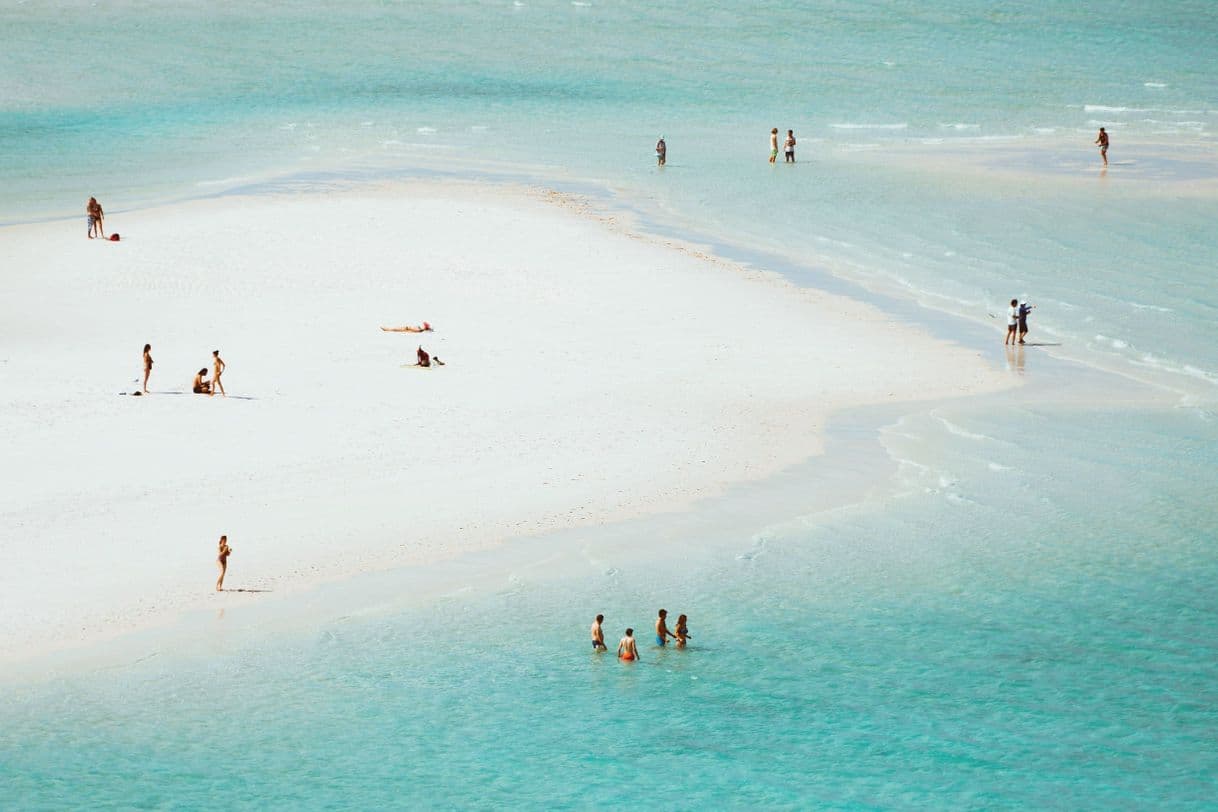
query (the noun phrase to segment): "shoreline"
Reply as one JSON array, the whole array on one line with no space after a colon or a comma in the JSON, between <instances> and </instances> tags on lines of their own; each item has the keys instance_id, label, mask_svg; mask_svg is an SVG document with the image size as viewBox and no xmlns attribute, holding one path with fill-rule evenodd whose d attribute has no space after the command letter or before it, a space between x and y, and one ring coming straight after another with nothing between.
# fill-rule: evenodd
<instances>
[{"instance_id":1,"label":"shoreline","mask_svg":"<svg viewBox=\"0 0 1218 812\"><path fill-rule=\"evenodd\" d=\"M928 357L914 364L912 385L908 379L900 382L909 388L901 390L900 386L891 386L881 371L888 362L882 355L859 360L867 364L873 378L877 373L881 378L860 385L856 374L826 372L821 367L826 357L818 356L815 360L799 349L802 340L809 339L807 345L817 347L818 353L827 339L845 333L849 341L863 341L866 334L876 340L876 330L882 330L885 333L895 329L916 333L907 327L898 328L890 319L864 304L797 287L773 273L739 268L735 264L704 255L696 245L672 246L659 244L656 239L632 233L628 228L619 231L604 229L604 217L586 211L560 214L555 222L545 222L539 233L551 234L559 221L562 228L572 228L580 240L590 239L590 235L609 240L614 251L624 251L626 257L645 257L647 262L655 262L663 266L675 263L674 271L684 285L665 278L667 298L658 306L653 302L645 306L634 302L633 295L615 306L612 297L621 295L616 286L621 284L622 267L630 263L618 263L610 274L608 268L600 268L600 299L585 301L581 317L594 318L601 308L627 313L648 306L653 314L640 322L649 333L645 340L622 326L616 317L606 318L600 329L613 333L614 342L609 345L593 342L581 350L592 355L581 356L578 352L569 352L566 359L561 355L546 355L545 363L558 366L574 375L585 366L583 358L605 359L605 353L624 343L627 347L633 347L633 358L642 359L647 364L664 366L665 361L649 359L647 354L658 343L670 342L669 352L694 355L682 356L680 363L672 363L659 373L639 370L640 363L627 362L602 371L610 377L637 376L631 395L652 390L659 382L673 380L666 376L677 375L681 387L696 390L682 393L689 400L673 401L670 399L658 404L665 416L655 427L663 425L671 428L648 436L648 444L658 440L674 427L687 425L690 406L695 404L695 418L705 439L686 439L667 446L651 449L657 462L642 466L644 468L663 464L658 461L669 457L669 464L674 453L682 453L676 450L708 442L722 444L702 462L691 461L697 479L687 481L678 466L666 469L670 472L657 478L654 471L645 471L641 477L638 461L630 459L629 454L619 454L614 463L614 473L600 476L601 484L578 485L571 493L577 494L575 501L545 497L536 505L525 510L503 507L491 510L481 519L463 514L463 507L449 503L438 511L435 510L437 503L430 500L442 499L443 488L436 488L435 483L396 475L400 485L413 482L415 488L424 488L422 507L429 506L421 511L443 513L443 518L428 525L432 529L420 540L414 538L410 552L385 555L385 541L369 543L365 540L368 535L376 535L383 539L391 538L395 534L382 509L391 502L393 490L385 482L366 483L375 493L373 497L364 494L354 501L369 508L359 512L361 525L357 529L347 529L336 537L343 542L338 546L355 557L355 563L349 561L340 570L320 572L314 568L312 575L296 570L296 575L283 580L282 570L290 569L290 561L302 555L307 559L311 550L316 555L326 556L323 551L338 542L327 533L319 533L315 523L296 518L292 513L283 515L281 506L279 520L270 522L265 515L259 515L257 507L238 493L227 490L223 496L242 505L241 512L257 529L239 534L226 524L237 554L234 556L234 573L240 571L242 548L237 541L241 535L265 538L299 533L309 538L303 549L295 545L291 558L284 558L281 551L277 559L259 560L256 556L250 565L279 573L274 578L247 584L247 587L294 591L296 587L348 578L352 573L392 569L421 561L447 560L452 555L500 545L503 539L545 533L548 528L597 526L628 517L685 508L736 483L762 479L819 453L821 440L815 428L827 419L827 416L840 409L895 398L921 400L935 395L942 396L945 389L958 392L958 385L941 382L938 389L928 382L934 379L935 360ZM497 205L501 208L493 215L502 234L509 235L518 241L510 244L511 249L518 252L520 262L527 262L531 255L528 245L519 245L520 235L512 230L520 227L516 207L521 198L506 196L511 202L505 211L501 200L506 195L503 189L488 190L484 185L415 184L406 187L392 185L383 199L376 196L374 189L313 198L264 196L256 198L228 197L221 201L187 208L186 217L179 207L149 210L144 215L144 232L124 227L135 238L114 248L130 251L158 230L167 240L185 222L203 221L203 234L241 234L241 228L250 228L247 221L259 214L259 207L274 209L277 216L279 207L318 205L338 213L344 206L359 209L361 201L375 200L366 210L360 210L354 215L357 222L361 217L375 216L383 206L409 205L396 201L405 187L417 192L422 186L435 195L438 186L444 189L438 193L451 198L455 187L462 193L447 203L456 209L440 213L439 224L465 216L462 207L482 207L478 223L483 225ZM300 512L312 509L308 507L310 498L321 499L328 493L324 484L319 483L320 472L328 466L318 467L312 455L294 452L291 441L281 442L262 449L265 453L284 455L282 461L288 465L289 471L294 471L305 478L299 481L303 488L285 488L281 476L272 479L247 474L246 487L272 487L280 498L287 497L291 511ZM108 635L116 631L116 625L131 629L131 615L149 622L161 622L166 617L178 616L193 606L201 606L201 599L181 602L154 591L151 597L126 603L126 608L94 624L92 631L65 636L61 632L57 639L71 647L73 642L91 638L100 628ZM724 341L719 325L730 324L733 318L739 318L739 291L750 291L749 296L758 296L757 302L767 302L766 308L774 307L790 314L782 317L785 330L795 330L794 334L773 333L774 325L751 325L749 329L764 336L747 336L744 338L729 330L736 342L751 342L742 349ZM200 536L189 540L193 547L205 543L207 535L217 535L225 529L206 534L202 531L183 531L183 525L192 527L210 521L210 513L195 508L185 499L183 484L187 490L190 483L179 483L177 487L168 487L158 497L165 509L173 513L179 512L194 519L166 518L163 515L158 523L159 531L168 537ZM681 375L681 369L706 363L733 363L733 369L746 371L744 378L730 384L727 390L699 391L696 388L701 384L687 375ZM663 323L664 314L674 308L686 308L686 315L701 323L700 342L716 342L707 355L706 346L679 334L670 334L662 341L656 337L660 332L657 326ZM942 357L952 357L965 364L972 364L973 388L983 391L1012 385L991 371L985 371L985 365L963 360L972 355L958 348L948 348L947 342L931 341L925 348L941 347ZM445 318L428 318L443 331L428 338L434 350L451 356L450 349L459 353L487 347L462 346L445 331L444 324L459 323L459 310L453 310L450 302ZM572 336L571 330L582 330L588 325L551 313L546 318L558 318L558 322L546 324L539 333L524 336L525 346L544 346L552 335ZM572 411L595 409L602 399L613 396L612 388L607 388L598 380L573 381L580 386L590 387L579 392L579 397L570 403ZM84 527L93 530L98 524L96 519L77 519L71 527L46 528L58 539L56 549L68 554L81 552L69 538L73 533L95 537L93 532L82 532ZM286 297L292 289L300 286L299 278L286 285L287 279L275 279L271 289L258 292L247 277L228 279L228 284L238 289L238 297L270 294L275 297ZM35 654L31 649L39 646L33 641L40 639L28 631L31 621L37 628L45 628L45 618L26 618L26 636L10 631L9 659ZM294 417L306 416L318 407L308 405L307 389L293 388L291 378L276 381L274 398L281 399L286 393L297 399L294 409L300 410ZM269 432L284 415L267 414L268 407L261 401L271 397L271 392L259 389L253 396L260 399L244 405L252 412L262 411L258 431ZM394 421L385 415L376 416L364 402L341 396L326 407L335 409L332 414L343 414L345 410L353 409L364 416ZM616 442L639 425L639 421L648 419L643 412L631 412L630 419L609 423L614 427L604 436ZM331 463L341 459L348 486L352 478L358 479L359 472L367 470L367 464L362 464L337 449ZM535 414L529 413L527 418L520 409L526 410L539 407L540 402L526 397L516 403L516 411L511 412L513 425L527 428ZM114 502L120 503L120 512L126 511L133 521L140 515L140 509L117 498L116 492L108 495L94 494L104 504L106 513L114 513ZM348 291L335 288L334 281L323 274L312 283L316 286L311 292L320 297L337 296L345 299ZM707 295L707 290L718 290L714 298L699 303L723 311L707 323L706 314L690 306L690 298ZM606 500L602 496L606 483L630 483L636 495ZM294 347L271 333L263 338L282 356L279 360L302 360L293 354ZM800 369L802 364L812 363L802 374L812 374L813 368L823 378L812 385L807 380L773 382L774 380ZM241 432L240 424L230 421L212 422L210 418L192 414L192 418L210 424L211 432ZM535 297L515 299L515 308L528 325L544 317L541 313L528 313L528 304ZM790 341L793 337L809 327L802 324L807 317L818 329L830 329L833 335L822 335L815 339L810 333L800 341ZM26 590L33 579L28 566L22 571L21 560L10 578L14 581L8 588L16 590L19 582L27 582ZM501 335L519 331L510 321L496 325L483 341L499 341ZM547 486L544 471L533 471L531 477L520 480L522 486L533 489ZM445 273L452 274L453 258L444 254L442 245L433 250L432 259L438 266L446 264ZM570 294L563 289L559 279L569 282L568 277L554 276L551 285L559 283L540 292L552 298ZM220 251L230 262L243 255L243 245L219 244ZM523 205L532 210L549 212L547 216L554 216L554 208L537 202L537 193L533 192ZM113 365L114 361L109 358L113 354L111 347L97 347L92 362ZM811 403L825 399L825 384L836 386L837 400L830 405L820 404L817 408ZM173 575L180 587L185 584L188 570L199 568L178 563ZM164 322L164 333L176 322L191 321L190 308L178 309L177 318ZM213 488L226 477L239 475L231 468L211 471ZM432 449L428 465L440 466L447 455L443 448ZM502 283L502 278L493 273L481 275L477 287ZM824 310L832 308L835 312L850 313L845 322L835 322L827 318ZM656 283L652 273L639 278L635 288L646 291L647 285ZM444 539L456 534L464 538L458 550L445 545ZM550 376L534 374L528 381L535 386L546 387ZM712 402L725 404L719 407L730 410L720 414L706 413L705 405ZM427 433L429 425L437 425L426 419L416 422L413 429L408 430ZM577 264L587 255L581 245L571 255L570 264ZM462 362L455 367L450 360L448 369L439 370L452 376L471 356L460 356ZM496 379L501 387L511 388L518 382L510 375ZM365 340L369 347L385 346L377 340L385 337L368 333ZM343 317L356 320L366 320L363 315L353 313L356 308L345 307ZM24 449L25 457L14 455L16 459L34 459L36 441ZM459 243L463 229L445 235L448 245ZM116 543L119 537L108 535L108 528L101 531L103 549L107 543ZM305 332L293 332L297 340L311 340L311 326L305 326ZM129 273L126 263L117 262L104 270ZM176 261L183 262L185 254L168 249L163 242L157 250L169 250ZM502 487L502 481L483 479L480 488ZM203 273L206 278L218 273L212 268L194 268L194 273ZM392 265L392 250L380 257L387 270ZM278 374L274 365L261 370L272 381ZM467 285L457 290L463 297L479 292ZM571 469L572 461L580 456L579 453L565 461L569 472L578 473L579 464ZM494 420L487 424L495 437L503 437ZM563 419L563 414L549 412L545 422ZM250 325L244 325L247 340L258 334ZM767 398L765 406L751 402L758 393ZM401 389L400 374L389 391L409 392ZM495 308L480 312L480 317L494 319ZM75 484L79 489L93 481L86 475ZM371 290L360 291L366 297L373 294L368 301L376 300L380 294ZM23 562L37 569L48 566L49 562ZM729 392L755 391L743 400ZM483 367L479 373L494 376L496 371L493 367ZM81 318L86 322L92 318L81 303ZM779 434L772 434L774 427L757 425L777 421ZM243 442L253 443L256 450L258 443L252 434L244 437ZM135 225L141 218L129 214L124 220ZM93 387L93 396L104 395L105 387ZM486 452L476 444L468 447L470 453ZM167 469L181 480L184 476L172 465ZM33 231L52 231L51 226L29 227ZM154 257L158 268L166 264L164 256ZM357 538L361 539L353 553L347 545ZM311 222L318 211L305 212L304 218ZM155 280L151 267L141 278ZM176 418L164 414L161 419L172 425ZM338 261L344 255L334 248L332 259ZM449 469L449 475L465 478L461 471ZM442 285L440 277L432 277L430 286ZM446 403L447 408L459 407L460 399ZM94 596L107 589L94 583ZM571 198L557 195L569 209ZM766 461L757 462L756 455L762 449ZM627 400L614 403L618 408L628 408ZM108 419L118 419L121 426L122 414L112 413ZM128 476L130 486L140 482L140 478ZM273 257L264 250L259 255L264 261ZM774 437L784 437L778 444L782 451L776 451ZM512 452L518 454L532 446L529 443ZM443 419L453 420L452 411L443 413ZM708 275L704 271L716 268L723 272ZM440 309L439 297L433 297L435 309ZM233 388L234 376L229 372L228 385ZM222 348L233 345L233 340L225 339ZM324 241L312 244L313 250L325 245ZM201 281L187 286L193 293ZM223 349L232 365L231 349ZM277 250L288 251L287 243L280 244ZM729 477L713 471L731 470ZM793 435L789 434L796 424L802 427ZM300 307L311 303L300 299L296 302ZM569 457L580 444L564 452ZM334 333L331 337L337 340L346 333ZM188 398L193 413L197 402ZM378 459L386 457L377 445ZM69 625L80 621L72 621L70 612L66 621ZM380 278L381 282L392 279L392 274ZM147 460L161 459L154 452ZM202 258L205 263L215 262L211 257ZM916 341L926 341L924 336L916 335ZM192 559L206 559L191 552ZM606 441L596 440L589 449ZM864 330L856 322L868 322ZM147 542L142 543L151 554L152 549ZM902 375L910 376L910 369L904 369ZM106 433L102 426L94 425L101 433ZM247 447L242 452L259 453ZM92 475L105 477L96 469ZM849 344L839 345L842 353ZM880 347L888 338L878 339ZM23 532L28 535L32 531L27 526ZM363 436L361 442L368 442L371 438ZM508 250L497 244L497 251ZM622 260L622 255L615 255L614 260ZM153 575L153 571L147 568L145 574ZM471 189L477 192L473 198L470 197ZM76 257L67 258L68 266ZM427 318L426 314L420 314L417 319ZM258 228L244 233L258 233ZM557 457L550 464L561 463ZM442 415L433 412L432 419ZM125 324L127 319L120 319L118 323ZM322 352L322 344L314 348ZM85 442L83 435L75 439ZM470 482L463 482L467 491ZM153 388L158 384L154 375ZM86 251L97 246L85 246ZM497 392L507 391L505 388L494 390ZM475 395L476 389L466 391ZM160 573L163 583L166 574ZM175 299L179 291L172 291ZM488 202L491 197L499 202ZM89 408L79 403L78 408ZM23 522L18 522L17 527L23 527ZM351 436L343 439L350 443ZM188 235L198 237L198 232ZM636 256L636 250L644 254ZM371 350L383 354L383 350ZM35 514L26 514L27 519ZM110 483L112 489L117 483Z\"/></svg>"}]
</instances>

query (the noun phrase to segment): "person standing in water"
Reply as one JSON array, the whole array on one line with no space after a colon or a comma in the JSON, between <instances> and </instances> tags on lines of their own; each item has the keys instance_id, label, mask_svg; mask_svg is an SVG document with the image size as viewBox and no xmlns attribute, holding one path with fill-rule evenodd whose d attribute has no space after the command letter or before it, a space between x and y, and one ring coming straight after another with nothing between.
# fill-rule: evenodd
<instances>
[{"instance_id":1,"label":"person standing in water","mask_svg":"<svg viewBox=\"0 0 1218 812\"><path fill-rule=\"evenodd\" d=\"M784 150L785 162L790 163L795 163L795 150L796 140L793 134L793 130L789 129L784 142Z\"/></svg>"},{"instance_id":2,"label":"person standing in water","mask_svg":"<svg viewBox=\"0 0 1218 812\"><path fill-rule=\"evenodd\" d=\"M143 350L143 393L148 394L148 381L153 365L153 359L151 355L151 345L146 343Z\"/></svg>"},{"instance_id":3,"label":"person standing in water","mask_svg":"<svg viewBox=\"0 0 1218 812\"><path fill-rule=\"evenodd\" d=\"M213 393L217 388L221 394L226 397L226 393L221 382L221 375L226 367L226 363L221 358L218 350L213 350L213 382L212 380Z\"/></svg>"},{"instance_id":4,"label":"person standing in water","mask_svg":"<svg viewBox=\"0 0 1218 812\"><path fill-rule=\"evenodd\" d=\"M608 649L604 641L604 636L602 626L604 618L603 614L598 614L595 619L591 627L591 632L592 646L594 651L603 651Z\"/></svg>"},{"instance_id":5,"label":"person standing in water","mask_svg":"<svg viewBox=\"0 0 1218 812\"><path fill-rule=\"evenodd\" d=\"M86 208L88 223L88 237L92 240L96 234L104 239L104 212L99 202L94 197L90 197Z\"/></svg>"},{"instance_id":6,"label":"person standing in water","mask_svg":"<svg viewBox=\"0 0 1218 812\"><path fill-rule=\"evenodd\" d=\"M1109 146L1109 137L1104 127L1100 127L1097 138L1094 143L1100 147L1100 152L1103 159L1103 163L1105 167L1108 165L1108 161L1107 154Z\"/></svg>"},{"instance_id":7,"label":"person standing in water","mask_svg":"<svg viewBox=\"0 0 1218 812\"><path fill-rule=\"evenodd\" d=\"M1018 322L1019 344L1024 344L1026 335L1028 332L1028 327L1027 320L1031 310L1035 307L1025 301L1019 303L1018 310Z\"/></svg>"},{"instance_id":8,"label":"person standing in water","mask_svg":"<svg viewBox=\"0 0 1218 812\"><path fill-rule=\"evenodd\" d=\"M778 151L778 128L772 128L770 136L770 152L769 163L775 164Z\"/></svg>"},{"instance_id":9,"label":"person standing in water","mask_svg":"<svg viewBox=\"0 0 1218 812\"><path fill-rule=\"evenodd\" d=\"M655 625L656 641L657 645L662 647L666 646L667 639L670 637L676 638L668 629L666 625L667 610L659 608L657 620Z\"/></svg>"},{"instance_id":10,"label":"person standing in water","mask_svg":"<svg viewBox=\"0 0 1218 812\"><path fill-rule=\"evenodd\" d=\"M1014 344L1016 340L1016 336L1019 320L1019 314L1018 301L1012 298L1008 310L1008 321L1006 338L1004 340L1004 345L1009 344Z\"/></svg>"},{"instance_id":11,"label":"person standing in water","mask_svg":"<svg viewBox=\"0 0 1218 812\"><path fill-rule=\"evenodd\" d=\"M641 659L638 654L637 647L633 634L633 628L626 628L625 635L619 642L617 653L619 659L625 661L637 661Z\"/></svg>"},{"instance_id":12,"label":"person standing in water","mask_svg":"<svg viewBox=\"0 0 1218 812\"><path fill-rule=\"evenodd\" d=\"M666 163L666 143L664 137L661 136L656 145L655 150L657 158L657 165L662 168Z\"/></svg>"},{"instance_id":13,"label":"person standing in water","mask_svg":"<svg viewBox=\"0 0 1218 812\"><path fill-rule=\"evenodd\" d=\"M218 555L217 562L220 573L216 585L216 591L223 591L223 582L226 574L227 564L227 560L232 551L228 544L226 535L222 535L219 540L218 547Z\"/></svg>"},{"instance_id":14,"label":"person standing in water","mask_svg":"<svg viewBox=\"0 0 1218 812\"><path fill-rule=\"evenodd\" d=\"M687 617L685 614L680 614L676 623L674 636L677 641L676 648L684 648L688 639L692 636L688 634Z\"/></svg>"}]
</instances>

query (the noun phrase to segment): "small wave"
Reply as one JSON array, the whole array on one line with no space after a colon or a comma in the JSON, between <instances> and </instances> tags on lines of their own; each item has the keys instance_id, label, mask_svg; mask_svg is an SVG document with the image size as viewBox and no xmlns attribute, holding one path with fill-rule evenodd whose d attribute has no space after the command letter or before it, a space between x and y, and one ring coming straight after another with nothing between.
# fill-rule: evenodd
<instances>
[{"instance_id":1,"label":"small wave","mask_svg":"<svg viewBox=\"0 0 1218 812\"><path fill-rule=\"evenodd\" d=\"M416 128L416 133L421 134L433 134L437 132L436 128L430 127L425 126Z\"/></svg>"},{"instance_id":2,"label":"small wave","mask_svg":"<svg viewBox=\"0 0 1218 812\"><path fill-rule=\"evenodd\" d=\"M1128 302L1133 307L1142 310L1152 310L1167 313L1174 312L1173 309L1154 305L1143 304L1135 302Z\"/></svg>"},{"instance_id":3,"label":"small wave","mask_svg":"<svg viewBox=\"0 0 1218 812\"><path fill-rule=\"evenodd\" d=\"M394 146L401 145L404 143L400 140L394 139L390 139L388 140L383 140L381 143L382 146Z\"/></svg>"},{"instance_id":4,"label":"small wave","mask_svg":"<svg viewBox=\"0 0 1218 812\"><path fill-rule=\"evenodd\" d=\"M469 129L474 132L484 132L489 128L485 125L472 125Z\"/></svg>"},{"instance_id":5,"label":"small wave","mask_svg":"<svg viewBox=\"0 0 1218 812\"><path fill-rule=\"evenodd\" d=\"M590 7L592 3L585 2L581 2L578 0L572 0L571 5L578 7Z\"/></svg>"},{"instance_id":6,"label":"small wave","mask_svg":"<svg viewBox=\"0 0 1218 812\"><path fill-rule=\"evenodd\" d=\"M1036 127L1038 128L1033 128L1033 132L1040 134L1052 134L1056 132L1056 128L1052 127Z\"/></svg>"},{"instance_id":7,"label":"small wave","mask_svg":"<svg viewBox=\"0 0 1218 812\"><path fill-rule=\"evenodd\" d=\"M360 126L365 127L369 127L374 125L376 123L373 121L363 121Z\"/></svg>"},{"instance_id":8,"label":"small wave","mask_svg":"<svg viewBox=\"0 0 1218 812\"><path fill-rule=\"evenodd\" d=\"M908 127L908 123L882 124L848 123L834 123L829 126L837 129L854 130L870 130L874 129L885 130L902 130Z\"/></svg>"},{"instance_id":9,"label":"small wave","mask_svg":"<svg viewBox=\"0 0 1218 812\"><path fill-rule=\"evenodd\" d=\"M1110 106L1085 104L1083 107L1084 112L1102 112L1115 113L1138 112L1150 112L1150 110L1145 108L1135 108L1119 106Z\"/></svg>"},{"instance_id":10,"label":"small wave","mask_svg":"<svg viewBox=\"0 0 1218 812\"><path fill-rule=\"evenodd\" d=\"M947 431L954 435L969 439L981 441L990 441L995 439L987 435L969 431L953 423L942 417L936 416L935 419L942 424Z\"/></svg>"},{"instance_id":11,"label":"small wave","mask_svg":"<svg viewBox=\"0 0 1218 812\"><path fill-rule=\"evenodd\" d=\"M204 187L230 185L251 181L253 178L247 176L245 177L236 176L214 180L198 181L195 186Z\"/></svg>"},{"instance_id":12,"label":"small wave","mask_svg":"<svg viewBox=\"0 0 1218 812\"><path fill-rule=\"evenodd\" d=\"M944 129L965 130L973 130L980 129L981 125L980 124L960 123L941 123L939 126Z\"/></svg>"},{"instance_id":13,"label":"small wave","mask_svg":"<svg viewBox=\"0 0 1218 812\"><path fill-rule=\"evenodd\" d=\"M1164 88L1168 87L1168 83L1154 82L1144 82L1143 85L1148 88Z\"/></svg>"},{"instance_id":14,"label":"small wave","mask_svg":"<svg viewBox=\"0 0 1218 812\"><path fill-rule=\"evenodd\" d=\"M987 462L987 466L991 471L1000 472L1013 470L1012 467L1003 465L992 461Z\"/></svg>"},{"instance_id":15,"label":"small wave","mask_svg":"<svg viewBox=\"0 0 1218 812\"><path fill-rule=\"evenodd\" d=\"M1095 341L1109 345L1116 349L1128 349L1128 343L1122 340L1108 337L1098 333L1095 337Z\"/></svg>"}]
</instances>

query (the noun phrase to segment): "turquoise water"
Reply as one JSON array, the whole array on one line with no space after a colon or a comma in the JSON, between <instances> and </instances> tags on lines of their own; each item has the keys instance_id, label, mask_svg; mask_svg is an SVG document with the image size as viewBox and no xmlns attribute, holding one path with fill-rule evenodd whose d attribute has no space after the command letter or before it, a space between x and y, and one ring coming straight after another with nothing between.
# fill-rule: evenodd
<instances>
[{"instance_id":1,"label":"turquoise water","mask_svg":"<svg viewBox=\"0 0 1218 812\"><path fill-rule=\"evenodd\" d=\"M0 224L78 215L90 193L99 196L120 231L123 209L313 178L398 176L437 171L599 188L658 227L773 257L783 268L824 270L874 291L973 322L948 329L987 352L1006 299L1025 295L1036 303L1032 339L1056 345L1005 360L1032 385L1020 396L910 415L881 434L898 476L860 504L826 514L750 513L714 538L682 534L679 516L641 525L634 543L672 549L669 559L645 564L607 538L593 568L568 578L523 575L501 588L248 640L209 635L207 655L166 652L136 665L13 688L0 711L0 807L603 806L631 803L665 807L1202 807L1216 795L1218 526L1212 510L1218 431L1213 405L1218 382L1216 166L1218 12L1211 3L1043 2L1005 8L938 2L712 3L490 2L416 4L120 3L3 4L0 14ZM648 627L659 596L672 612L689 611L694 648L654 653L632 669L585 653L588 615L604 610L611 629ZM1043 362L1044 351L1149 379L1173 393L1122 407L1134 386ZM769 127L796 129L800 163L772 168L765 163ZM1101 124L1113 133L1112 167L1102 175L1091 141ZM664 134L670 166L657 171L650 148ZM829 470L805 471L809 504Z\"/></svg>"},{"instance_id":2,"label":"turquoise water","mask_svg":"<svg viewBox=\"0 0 1218 812\"><path fill-rule=\"evenodd\" d=\"M557 581L539 573L506 579L495 590L347 619L245 645L216 630L204 653L188 659L165 655L119 669L17 689L0 718L0 768L7 797L25 808L145 805L151 807L595 807L722 808L757 804L775 808L1201 808L1213 805L1218 772L1213 736L1218 720L1218 557L1218 524L1210 503L1218 421L1192 411L1098 411L1082 422L1067 409L1025 405L918 415L891 429L887 441L898 458L920 457L928 467L901 475L902 497L770 528L752 538L716 540L714 553L658 567L600 550L603 562ZM644 633L660 603L689 615L693 642L687 651L657 650L641 632L643 662L630 666L587 652L586 625L601 610L614 640L628 623ZM654 542L699 545L701 538L661 537L665 522L656 522Z\"/></svg>"}]
</instances>

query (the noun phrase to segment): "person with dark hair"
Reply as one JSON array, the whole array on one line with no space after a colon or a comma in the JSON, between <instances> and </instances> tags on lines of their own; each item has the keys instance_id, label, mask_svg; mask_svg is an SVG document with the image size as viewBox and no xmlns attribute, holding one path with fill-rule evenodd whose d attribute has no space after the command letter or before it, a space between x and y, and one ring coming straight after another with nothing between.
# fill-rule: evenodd
<instances>
[{"instance_id":1,"label":"person with dark hair","mask_svg":"<svg viewBox=\"0 0 1218 812\"><path fill-rule=\"evenodd\" d=\"M636 661L640 660L632 628L625 629L625 636L620 640L617 652L618 659L625 661Z\"/></svg>"},{"instance_id":2,"label":"person with dark hair","mask_svg":"<svg viewBox=\"0 0 1218 812\"><path fill-rule=\"evenodd\" d=\"M607 650L604 640L602 625L604 618L603 614L598 614L595 619L591 627L592 646L594 651L602 651Z\"/></svg>"},{"instance_id":3,"label":"person with dark hair","mask_svg":"<svg viewBox=\"0 0 1218 812\"><path fill-rule=\"evenodd\" d=\"M1004 345L1009 344L1014 344L1016 340L1016 333L1019 322L1019 311L1017 299L1011 299L1008 311L1008 321L1006 338L1004 340Z\"/></svg>"},{"instance_id":4,"label":"person with dark hair","mask_svg":"<svg viewBox=\"0 0 1218 812\"><path fill-rule=\"evenodd\" d=\"M421 326L407 325L396 327L389 327L381 326L380 329L386 332L401 332L416 333L431 332L433 329L428 322L424 321Z\"/></svg>"},{"instance_id":5,"label":"person with dark hair","mask_svg":"<svg viewBox=\"0 0 1218 812\"><path fill-rule=\"evenodd\" d=\"M213 391L218 388L219 392L226 397L226 393L221 382L221 373L226 369L226 364L221 358L218 350L213 350L213 364L214 368L212 385Z\"/></svg>"},{"instance_id":6,"label":"person with dark hair","mask_svg":"<svg viewBox=\"0 0 1218 812\"><path fill-rule=\"evenodd\" d=\"M192 383L192 392L198 394L213 394L210 382L205 379L207 370L205 366L196 375Z\"/></svg>"},{"instance_id":7,"label":"person with dark hair","mask_svg":"<svg viewBox=\"0 0 1218 812\"><path fill-rule=\"evenodd\" d=\"M770 150L769 163L775 164L778 151L778 128L772 128L770 136Z\"/></svg>"},{"instance_id":8,"label":"person with dark hair","mask_svg":"<svg viewBox=\"0 0 1218 812\"><path fill-rule=\"evenodd\" d=\"M1036 306L1030 305L1025 301L1018 304L1018 327L1019 337L1018 344L1025 344L1025 338L1028 332L1028 325L1027 321L1030 311Z\"/></svg>"},{"instance_id":9,"label":"person with dark hair","mask_svg":"<svg viewBox=\"0 0 1218 812\"><path fill-rule=\"evenodd\" d=\"M657 620L655 626L656 642L658 646L664 647L669 637L676 638L668 629L666 623L667 610L659 608Z\"/></svg>"},{"instance_id":10,"label":"person with dark hair","mask_svg":"<svg viewBox=\"0 0 1218 812\"><path fill-rule=\"evenodd\" d=\"M417 359L416 366L423 367L431 367L431 359L429 354L420 345L417 350Z\"/></svg>"},{"instance_id":11,"label":"person with dark hair","mask_svg":"<svg viewBox=\"0 0 1218 812\"><path fill-rule=\"evenodd\" d=\"M687 640L692 636L688 633L687 621L687 616L684 614L680 614L676 623L674 636L677 641L677 648L685 648Z\"/></svg>"},{"instance_id":12,"label":"person with dark hair","mask_svg":"<svg viewBox=\"0 0 1218 812\"><path fill-rule=\"evenodd\" d=\"M217 562L220 572L216 585L216 591L223 591L223 582L226 574L227 564L227 560L232 551L228 544L226 535L221 535L218 545L218 555Z\"/></svg>"},{"instance_id":13,"label":"person with dark hair","mask_svg":"<svg viewBox=\"0 0 1218 812\"><path fill-rule=\"evenodd\" d=\"M1109 148L1109 137L1104 127L1100 127L1097 138L1094 143L1099 146L1101 155L1103 159L1103 163L1105 167L1108 165L1107 153Z\"/></svg>"},{"instance_id":14,"label":"person with dark hair","mask_svg":"<svg viewBox=\"0 0 1218 812\"><path fill-rule=\"evenodd\" d=\"M148 381L153 365L153 359L151 355L151 345L146 343L143 350L143 392L148 394Z\"/></svg>"},{"instance_id":15,"label":"person with dark hair","mask_svg":"<svg viewBox=\"0 0 1218 812\"><path fill-rule=\"evenodd\" d=\"M661 136L656 145L655 150L657 158L657 165L662 168L666 163L666 142L663 136Z\"/></svg>"},{"instance_id":16,"label":"person with dark hair","mask_svg":"<svg viewBox=\"0 0 1218 812\"><path fill-rule=\"evenodd\" d=\"M784 144L784 150L785 162L791 163L795 163L795 152L796 140L793 134L793 130L788 129Z\"/></svg>"}]
</instances>

